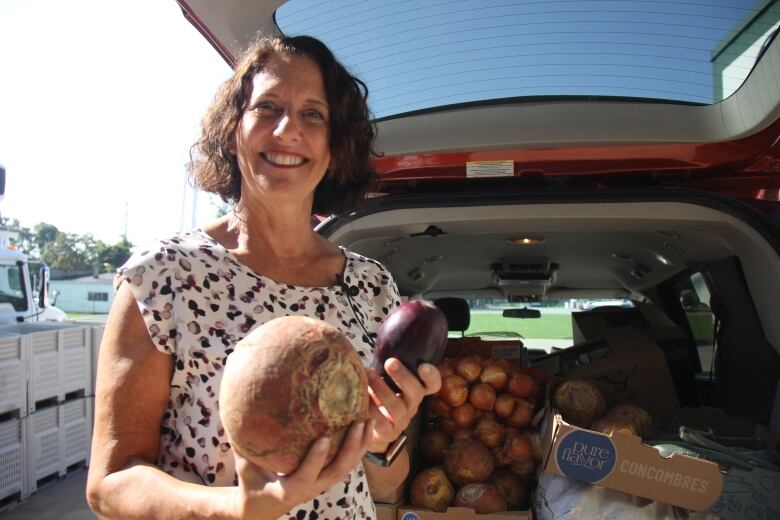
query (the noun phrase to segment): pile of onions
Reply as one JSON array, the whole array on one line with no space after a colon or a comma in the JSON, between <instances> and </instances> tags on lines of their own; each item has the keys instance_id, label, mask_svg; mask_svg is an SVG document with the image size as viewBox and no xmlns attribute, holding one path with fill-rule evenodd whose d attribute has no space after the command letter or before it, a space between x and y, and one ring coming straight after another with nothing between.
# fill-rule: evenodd
<instances>
[{"instance_id":1,"label":"pile of onions","mask_svg":"<svg viewBox=\"0 0 780 520\"><path fill-rule=\"evenodd\" d=\"M438 395L427 397L426 410L429 421L427 429L421 438L419 448L424 466L437 468L437 472L423 471L412 481L412 506L429 508L435 501L437 511L444 511L441 493L427 499L426 489L441 489L441 481L444 476L456 495L447 505L459 505L492 512L527 507L528 487L536 467L542 457L539 432L530 422L540 408L547 374L537 370L522 368L516 360L486 358L476 353L458 358L446 358L438 365L442 378L442 386Z\"/></svg>"}]
</instances>

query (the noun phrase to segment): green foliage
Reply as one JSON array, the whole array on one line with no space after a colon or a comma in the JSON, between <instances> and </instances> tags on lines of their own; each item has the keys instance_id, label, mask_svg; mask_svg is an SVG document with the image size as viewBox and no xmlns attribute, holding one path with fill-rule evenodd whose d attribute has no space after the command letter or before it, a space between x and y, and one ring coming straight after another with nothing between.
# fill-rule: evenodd
<instances>
[{"instance_id":1,"label":"green foliage","mask_svg":"<svg viewBox=\"0 0 780 520\"><path fill-rule=\"evenodd\" d=\"M33 228L33 238L35 245L39 251L42 251L45 245L56 241L60 232L56 226L46 223L38 223Z\"/></svg>"},{"instance_id":2,"label":"green foliage","mask_svg":"<svg viewBox=\"0 0 780 520\"><path fill-rule=\"evenodd\" d=\"M90 233L82 235L60 231L56 226L48 223L37 223L32 230L22 226L17 219L10 220L0 216L0 224L17 231L19 236L13 243L21 250L30 256L39 258L46 262L51 268L69 272L90 271L97 265L99 272L109 272L114 270L125 262L131 253L132 244L124 237L114 244L109 244L97 239Z\"/></svg>"}]
</instances>

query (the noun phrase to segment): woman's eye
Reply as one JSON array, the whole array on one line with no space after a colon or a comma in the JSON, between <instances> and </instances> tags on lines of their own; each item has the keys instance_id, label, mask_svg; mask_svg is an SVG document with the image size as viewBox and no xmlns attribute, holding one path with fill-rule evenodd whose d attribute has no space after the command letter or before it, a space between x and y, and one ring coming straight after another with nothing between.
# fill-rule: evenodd
<instances>
[{"instance_id":1,"label":"woman's eye","mask_svg":"<svg viewBox=\"0 0 780 520\"><path fill-rule=\"evenodd\" d=\"M278 107L273 103L269 102L259 102L255 107L256 110L263 111L270 111L274 112L278 111Z\"/></svg>"},{"instance_id":2,"label":"woman's eye","mask_svg":"<svg viewBox=\"0 0 780 520\"><path fill-rule=\"evenodd\" d=\"M304 111L304 117L310 120L317 121L325 121L325 115L318 111L313 109L309 109Z\"/></svg>"}]
</instances>

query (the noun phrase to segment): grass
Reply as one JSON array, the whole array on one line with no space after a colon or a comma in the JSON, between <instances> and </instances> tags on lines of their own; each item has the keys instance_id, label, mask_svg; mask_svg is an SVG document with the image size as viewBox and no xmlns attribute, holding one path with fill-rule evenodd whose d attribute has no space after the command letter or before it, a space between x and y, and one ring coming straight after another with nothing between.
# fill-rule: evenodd
<instances>
[{"instance_id":1,"label":"grass","mask_svg":"<svg viewBox=\"0 0 780 520\"><path fill-rule=\"evenodd\" d=\"M103 313L67 313L68 315L68 319L73 320L78 320L86 318L91 318L97 316L105 316L105 314Z\"/></svg>"},{"instance_id":2,"label":"grass","mask_svg":"<svg viewBox=\"0 0 780 520\"><path fill-rule=\"evenodd\" d=\"M542 314L541 318L533 319L503 318L500 312L471 313L470 327L465 333L500 331L508 331L520 333L524 338L547 339L572 339L572 333L571 314Z\"/></svg>"},{"instance_id":3,"label":"grass","mask_svg":"<svg viewBox=\"0 0 780 520\"><path fill-rule=\"evenodd\" d=\"M698 341L711 343L713 336L713 315L709 312L690 312L686 314L693 333L694 337Z\"/></svg>"}]
</instances>

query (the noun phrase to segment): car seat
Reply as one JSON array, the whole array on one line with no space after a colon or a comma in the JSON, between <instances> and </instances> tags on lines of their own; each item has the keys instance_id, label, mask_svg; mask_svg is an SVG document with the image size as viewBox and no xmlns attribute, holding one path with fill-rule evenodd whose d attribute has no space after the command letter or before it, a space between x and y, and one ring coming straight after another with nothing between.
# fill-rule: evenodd
<instances>
[{"instance_id":1,"label":"car seat","mask_svg":"<svg viewBox=\"0 0 780 520\"><path fill-rule=\"evenodd\" d=\"M470 310L468 302L465 299L456 297L444 297L434 300L433 304L442 311L446 318L449 331L460 331L462 337L470 324Z\"/></svg>"}]
</instances>

